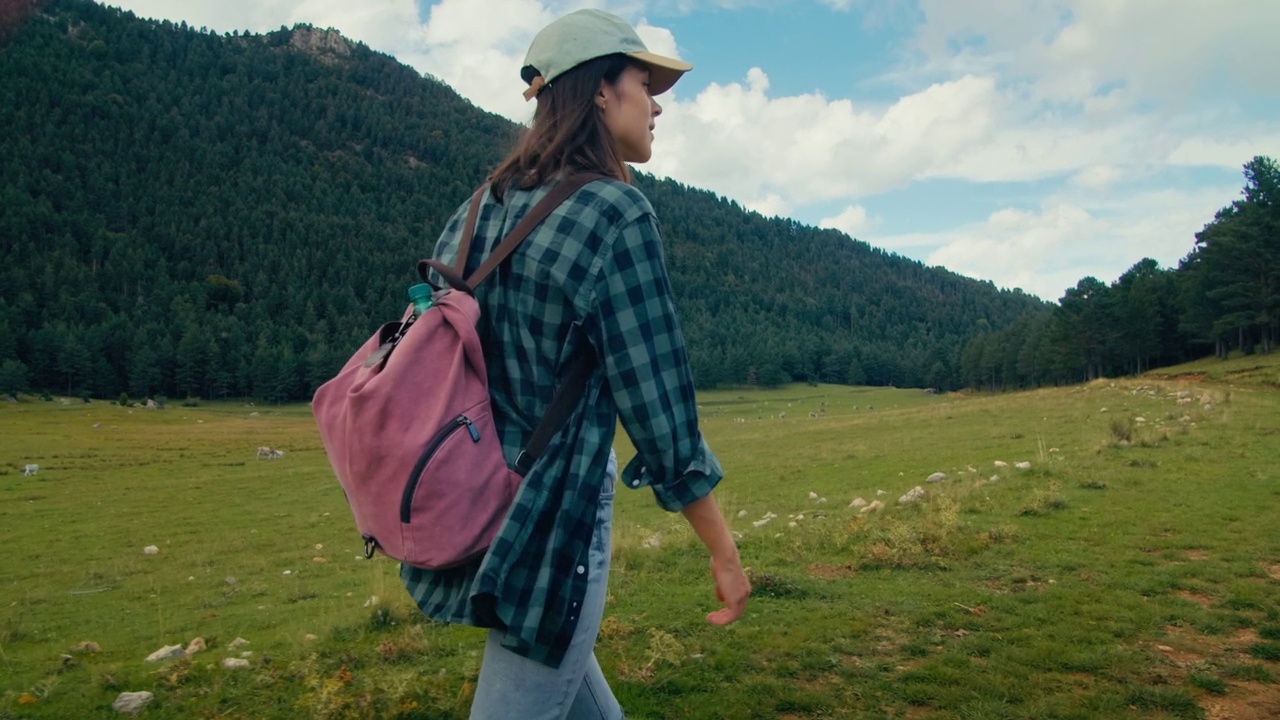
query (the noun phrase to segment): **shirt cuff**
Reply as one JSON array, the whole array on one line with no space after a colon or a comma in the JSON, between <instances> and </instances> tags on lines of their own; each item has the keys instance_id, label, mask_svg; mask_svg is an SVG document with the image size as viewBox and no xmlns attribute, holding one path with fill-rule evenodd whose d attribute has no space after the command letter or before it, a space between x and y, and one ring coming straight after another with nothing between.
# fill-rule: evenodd
<instances>
[{"instance_id":1,"label":"shirt cuff","mask_svg":"<svg viewBox=\"0 0 1280 720\"><path fill-rule=\"evenodd\" d=\"M634 489L651 486L659 506L670 512L675 512L709 494L723 477L723 472L717 457L712 453L704 438L700 440L695 456L674 479L660 484L654 484L652 474L638 455L629 462L622 472L622 480L625 486Z\"/></svg>"}]
</instances>

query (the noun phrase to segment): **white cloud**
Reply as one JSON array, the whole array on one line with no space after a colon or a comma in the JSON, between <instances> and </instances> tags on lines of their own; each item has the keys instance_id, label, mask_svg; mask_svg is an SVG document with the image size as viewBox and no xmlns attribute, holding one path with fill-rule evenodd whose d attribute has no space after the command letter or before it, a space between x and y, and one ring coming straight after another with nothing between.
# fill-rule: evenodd
<instances>
[{"instance_id":1,"label":"white cloud","mask_svg":"<svg viewBox=\"0 0 1280 720\"><path fill-rule=\"evenodd\" d=\"M824 218L817 223L819 227L840 230L851 237L856 238L865 230L870 228L867 210L861 205L855 204L846 207L841 213L831 217Z\"/></svg>"},{"instance_id":2,"label":"white cloud","mask_svg":"<svg viewBox=\"0 0 1280 720\"><path fill-rule=\"evenodd\" d=\"M961 274L994 282L998 287L1019 288L1053 302L1085 276L1093 276L1108 284L1139 260L1147 256L1171 268L1192 249L1193 236L1236 191L1232 188L1212 187L1194 191L1153 190L1122 193L1065 193L1048 196L1040 207L1032 210L1008 208L991 213L985 221L934 233L914 233L863 238L877 246L918 257Z\"/></svg>"}]
</instances>

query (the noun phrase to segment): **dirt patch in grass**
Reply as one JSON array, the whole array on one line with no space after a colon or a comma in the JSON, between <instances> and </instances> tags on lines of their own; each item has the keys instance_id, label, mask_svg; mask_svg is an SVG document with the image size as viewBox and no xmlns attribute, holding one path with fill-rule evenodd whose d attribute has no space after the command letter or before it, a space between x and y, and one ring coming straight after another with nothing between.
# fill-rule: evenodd
<instances>
[{"instance_id":1,"label":"dirt patch in grass","mask_svg":"<svg viewBox=\"0 0 1280 720\"><path fill-rule=\"evenodd\" d=\"M1263 562L1262 566L1270 578L1276 580L1280 580L1280 563L1269 563Z\"/></svg>"},{"instance_id":2,"label":"dirt patch in grass","mask_svg":"<svg viewBox=\"0 0 1280 720\"><path fill-rule=\"evenodd\" d=\"M1187 550L1186 557L1190 560L1204 560L1210 557L1210 554L1204 550L1194 549L1196 550Z\"/></svg>"},{"instance_id":3,"label":"dirt patch in grass","mask_svg":"<svg viewBox=\"0 0 1280 720\"><path fill-rule=\"evenodd\" d=\"M813 563L808 566L808 573L814 577L826 580L832 580L850 577L856 574L855 568L851 565L836 565L821 563Z\"/></svg>"},{"instance_id":4,"label":"dirt patch in grass","mask_svg":"<svg viewBox=\"0 0 1280 720\"><path fill-rule=\"evenodd\" d=\"M1213 599L1206 594L1186 590L1177 592L1178 597L1192 601L1196 603L1205 609L1209 609L1213 603Z\"/></svg>"},{"instance_id":5,"label":"dirt patch in grass","mask_svg":"<svg viewBox=\"0 0 1280 720\"><path fill-rule=\"evenodd\" d=\"M1254 683L1232 683L1227 696L1219 698L1209 698L1202 701L1207 720L1273 720L1280 717L1280 686Z\"/></svg>"}]
</instances>

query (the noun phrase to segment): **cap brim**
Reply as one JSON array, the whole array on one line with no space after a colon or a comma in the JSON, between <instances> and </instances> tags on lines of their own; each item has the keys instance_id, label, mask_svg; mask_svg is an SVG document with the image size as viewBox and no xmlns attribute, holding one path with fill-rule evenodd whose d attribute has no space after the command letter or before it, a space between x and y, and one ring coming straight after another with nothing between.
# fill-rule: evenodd
<instances>
[{"instance_id":1,"label":"cap brim","mask_svg":"<svg viewBox=\"0 0 1280 720\"><path fill-rule=\"evenodd\" d=\"M677 59L646 52L627 53L628 57L642 62L650 68L649 87L650 95L655 96L664 93L674 86L684 73L692 69L692 65Z\"/></svg>"}]
</instances>

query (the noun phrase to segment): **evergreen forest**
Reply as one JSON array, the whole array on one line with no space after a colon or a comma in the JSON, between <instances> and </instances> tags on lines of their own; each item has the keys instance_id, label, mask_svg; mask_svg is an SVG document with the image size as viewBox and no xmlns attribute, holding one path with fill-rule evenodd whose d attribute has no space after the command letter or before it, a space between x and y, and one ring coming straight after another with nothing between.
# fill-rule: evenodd
<instances>
[{"instance_id":1,"label":"evergreen forest","mask_svg":"<svg viewBox=\"0 0 1280 720\"><path fill-rule=\"evenodd\" d=\"M275 403L306 399L379 324L401 313L417 259L429 254L436 234L516 138L520 127L470 104L447 86L335 32L302 25L261 35L214 33L180 23L150 21L85 0L19 0L0 10L0 308L0 393L28 391L98 397L254 398ZM1030 386L1128 372L1232 348L1270 350L1277 314L1276 166L1266 157L1247 165L1245 197L1218 213L1177 271L1143 260L1110 287L1086 277L1056 305L879 250L842 234L752 212L712 193L636 172L636 182L656 207L696 380L701 388L800 381L938 388Z\"/></svg>"}]
</instances>

